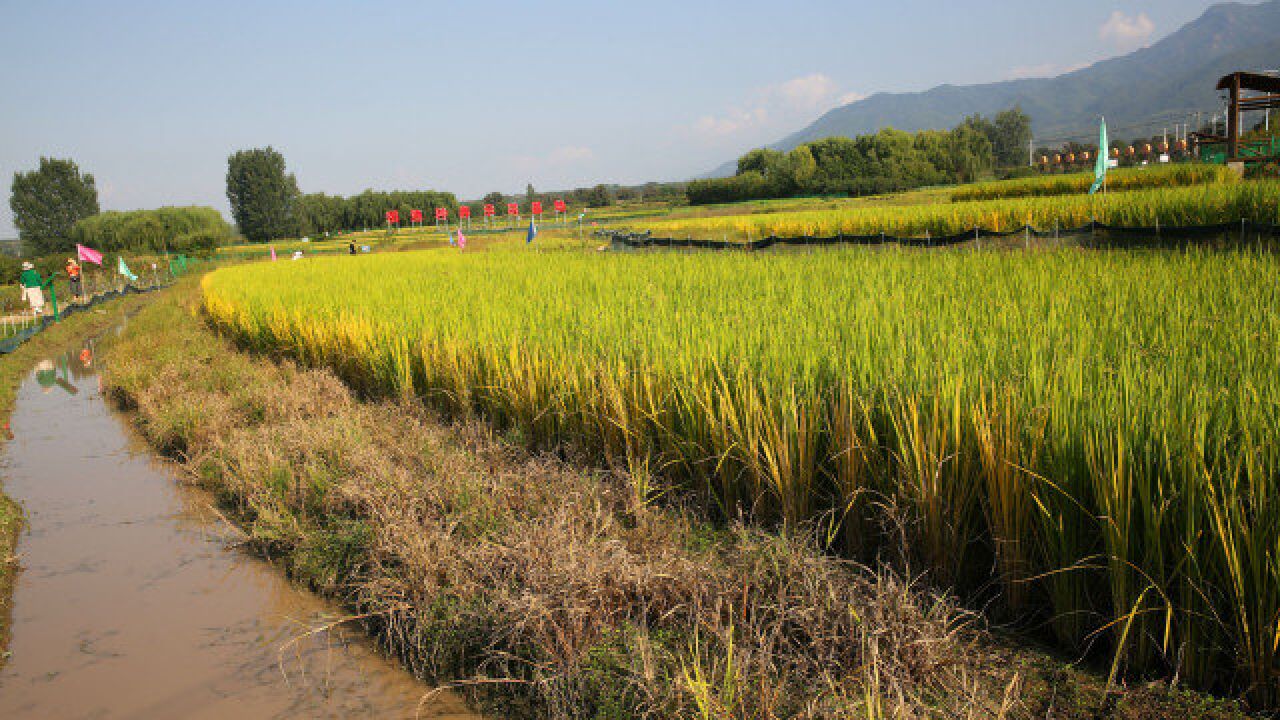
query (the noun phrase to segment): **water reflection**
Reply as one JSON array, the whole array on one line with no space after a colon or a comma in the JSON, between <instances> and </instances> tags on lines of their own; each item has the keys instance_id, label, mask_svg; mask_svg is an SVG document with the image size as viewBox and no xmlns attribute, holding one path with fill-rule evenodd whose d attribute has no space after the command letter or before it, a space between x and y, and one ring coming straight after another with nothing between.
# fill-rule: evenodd
<instances>
[{"instance_id":1,"label":"water reflection","mask_svg":"<svg viewBox=\"0 0 1280 720\"><path fill-rule=\"evenodd\" d=\"M220 518L209 495L181 485L169 468L138 447L120 419L107 408L99 390L96 345L83 342L41 362L19 390L11 422L17 437L4 446L5 488L27 510L28 528L18 544L22 570L15 583L10 661L0 673L0 718L290 718L299 717L474 718L456 696L439 694L420 710L418 702L430 690L374 650L357 630L314 631L342 615L334 606L289 584L278 570L235 549L239 532Z\"/></svg>"}]
</instances>

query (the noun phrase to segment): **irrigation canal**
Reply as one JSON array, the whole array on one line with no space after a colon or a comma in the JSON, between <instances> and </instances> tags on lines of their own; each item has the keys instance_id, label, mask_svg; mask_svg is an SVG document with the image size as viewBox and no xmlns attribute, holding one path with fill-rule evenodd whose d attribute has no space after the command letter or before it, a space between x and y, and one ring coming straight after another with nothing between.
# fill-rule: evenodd
<instances>
[{"instance_id":1,"label":"irrigation canal","mask_svg":"<svg viewBox=\"0 0 1280 720\"><path fill-rule=\"evenodd\" d=\"M278 570L236 548L237 533L214 510L206 493L182 485L169 468L153 459L101 397L91 341L87 341L40 363L20 388L11 422L12 436L4 449L2 470L6 492L24 505L29 523L18 544L21 569L15 583L10 660L0 675L0 718L237 718L475 718L457 696L440 692L421 702L430 689L377 652L358 629L309 632L343 617L339 609L289 583Z\"/></svg>"}]
</instances>

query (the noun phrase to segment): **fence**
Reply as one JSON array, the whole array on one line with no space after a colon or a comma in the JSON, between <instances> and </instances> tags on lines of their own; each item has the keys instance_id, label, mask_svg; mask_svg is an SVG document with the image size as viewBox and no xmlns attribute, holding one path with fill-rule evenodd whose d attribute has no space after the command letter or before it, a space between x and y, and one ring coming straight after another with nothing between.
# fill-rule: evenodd
<instances>
[{"instance_id":1,"label":"fence","mask_svg":"<svg viewBox=\"0 0 1280 720\"><path fill-rule=\"evenodd\" d=\"M610 238L615 250L659 248L759 251L779 246L813 247L818 246L870 246L892 244L910 247L941 248L979 242L983 239L998 239L1023 238L1028 244L1032 238L1040 239L1085 238L1084 244L1111 247L1164 243L1172 241L1199 241L1220 240L1245 243L1251 238L1259 239L1280 237L1280 225L1257 223L1247 220L1239 222L1197 226L1117 226L1094 222L1079 227L1042 230L1029 225L1005 231L996 231L978 227L957 234L917 237L901 237L887 234L783 237L772 236L743 242L736 241L654 237L651 232L639 233L609 230L596 230L595 235Z\"/></svg>"},{"instance_id":2,"label":"fence","mask_svg":"<svg viewBox=\"0 0 1280 720\"><path fill-rule=\"evenodd\" d=\"M29 324L25 324L13 333L0 340L0 354L8 354L14 352L18 347L55 322L51 316L42 316L38 318L32 318ZM131 286L126 286L121 290L114 290L98 294L85 303L74 304L63 308L59 314L62 319L79 312L84 311L102 303L128 295L148 293L169 286L167 285L154 285L144 288L138 288Z\"/></svg>"}]
</instances>

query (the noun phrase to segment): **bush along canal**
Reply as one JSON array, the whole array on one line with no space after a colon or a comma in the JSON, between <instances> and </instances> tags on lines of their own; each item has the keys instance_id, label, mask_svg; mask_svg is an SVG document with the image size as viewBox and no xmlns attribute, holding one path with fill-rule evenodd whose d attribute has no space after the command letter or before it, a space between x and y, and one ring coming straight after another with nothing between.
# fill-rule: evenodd
<instances>
[{"instance_id":1,"label":"bush along canal","mask_svg":"<svg viewBox=\"0 0 1280 720\"><path fill-rule=\"evenodd\" d=\"M244 536L217 511L213 497L180 481L171 465L159 463L135 442L123 419L112 414L100 389L96 340L69 343L38 358L17 392L3 464L5 491L24 508L26 529L19 539L8 663L0 673L0 718L94 718L474 717L456 696L434 692L375 650L358 628L349 630L340 609L289 583L277 569L239 549Z\"/></svg>"}]
</instances>

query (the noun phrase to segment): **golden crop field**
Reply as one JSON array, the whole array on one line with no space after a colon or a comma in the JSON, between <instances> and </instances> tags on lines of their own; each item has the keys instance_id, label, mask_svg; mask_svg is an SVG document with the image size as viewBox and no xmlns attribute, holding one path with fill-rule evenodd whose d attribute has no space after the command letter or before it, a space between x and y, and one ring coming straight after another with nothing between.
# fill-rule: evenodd
<instances>
[{"instance_id":1,"label":"golden crop field","mask_svg":"<svg viewBox=\"0 0 1280 720\"><path fill-rule=\"evenodd\" d=\"M771 236L795 236L874 235L882 232L896 236L951 235L978 227L1001 232L1029 225L1042 230L1083 226L1093 219L1101 223L1128 226L1173 226L1214 224L1247 220L1276 223L1280 206L1280 182L1258 181L1248 183L1199 185L1088 196L1034 197L968 202L876 207L718 217L660 219L634 224L634 229L652 231L655 236L740 241Z\"/></svg>"},{"instance_id":2,"label":"golden crop field","mask_svg":"<svg viewBox=\"0 0 1280 720\"><path fill-rule=\"evenodd\" d=\"M1106 188L1108 192L1123 192L1135 190L1218 184L1234 184L1240 182L1239 175L1224 165L1184 163L1147 167L1114 169L1107 173ZM952 201L962 202L1022 197L1070 195L1086 193L1095 181L1094 172L1078 173L1006 180L971 184L957 188L952 194Z\"/></svg>"},{"instance_id":3,"label":"golden crop field","mask_svg":"<svg viewBox=\"0 0 1280 720\"><path fill-rule=\"evenodd\" d=\"M1131 677L1177 665L1182 678L1202 687L1245 686L1271 693L1280 623L1280 343L1280 260L1269 254L1082 251L936 253L906 250L843 250L811 254L639 255L519 250L483 253L431 252L244 266L220 269L204 279L204 304L212 321L250 345L329 367L365 392L416 395L453 414L478 413L539 447L571 445L631 472L638 494L683 493L717 515L786 526L816 522L841 552L867 559L905 533L916 570L969 594L996 582L1006 614L1045 623L1067 649L1106 646ZM1190 213L1249 207L1276 192L1269 186Z\"/></svg>"}]
</instances>

